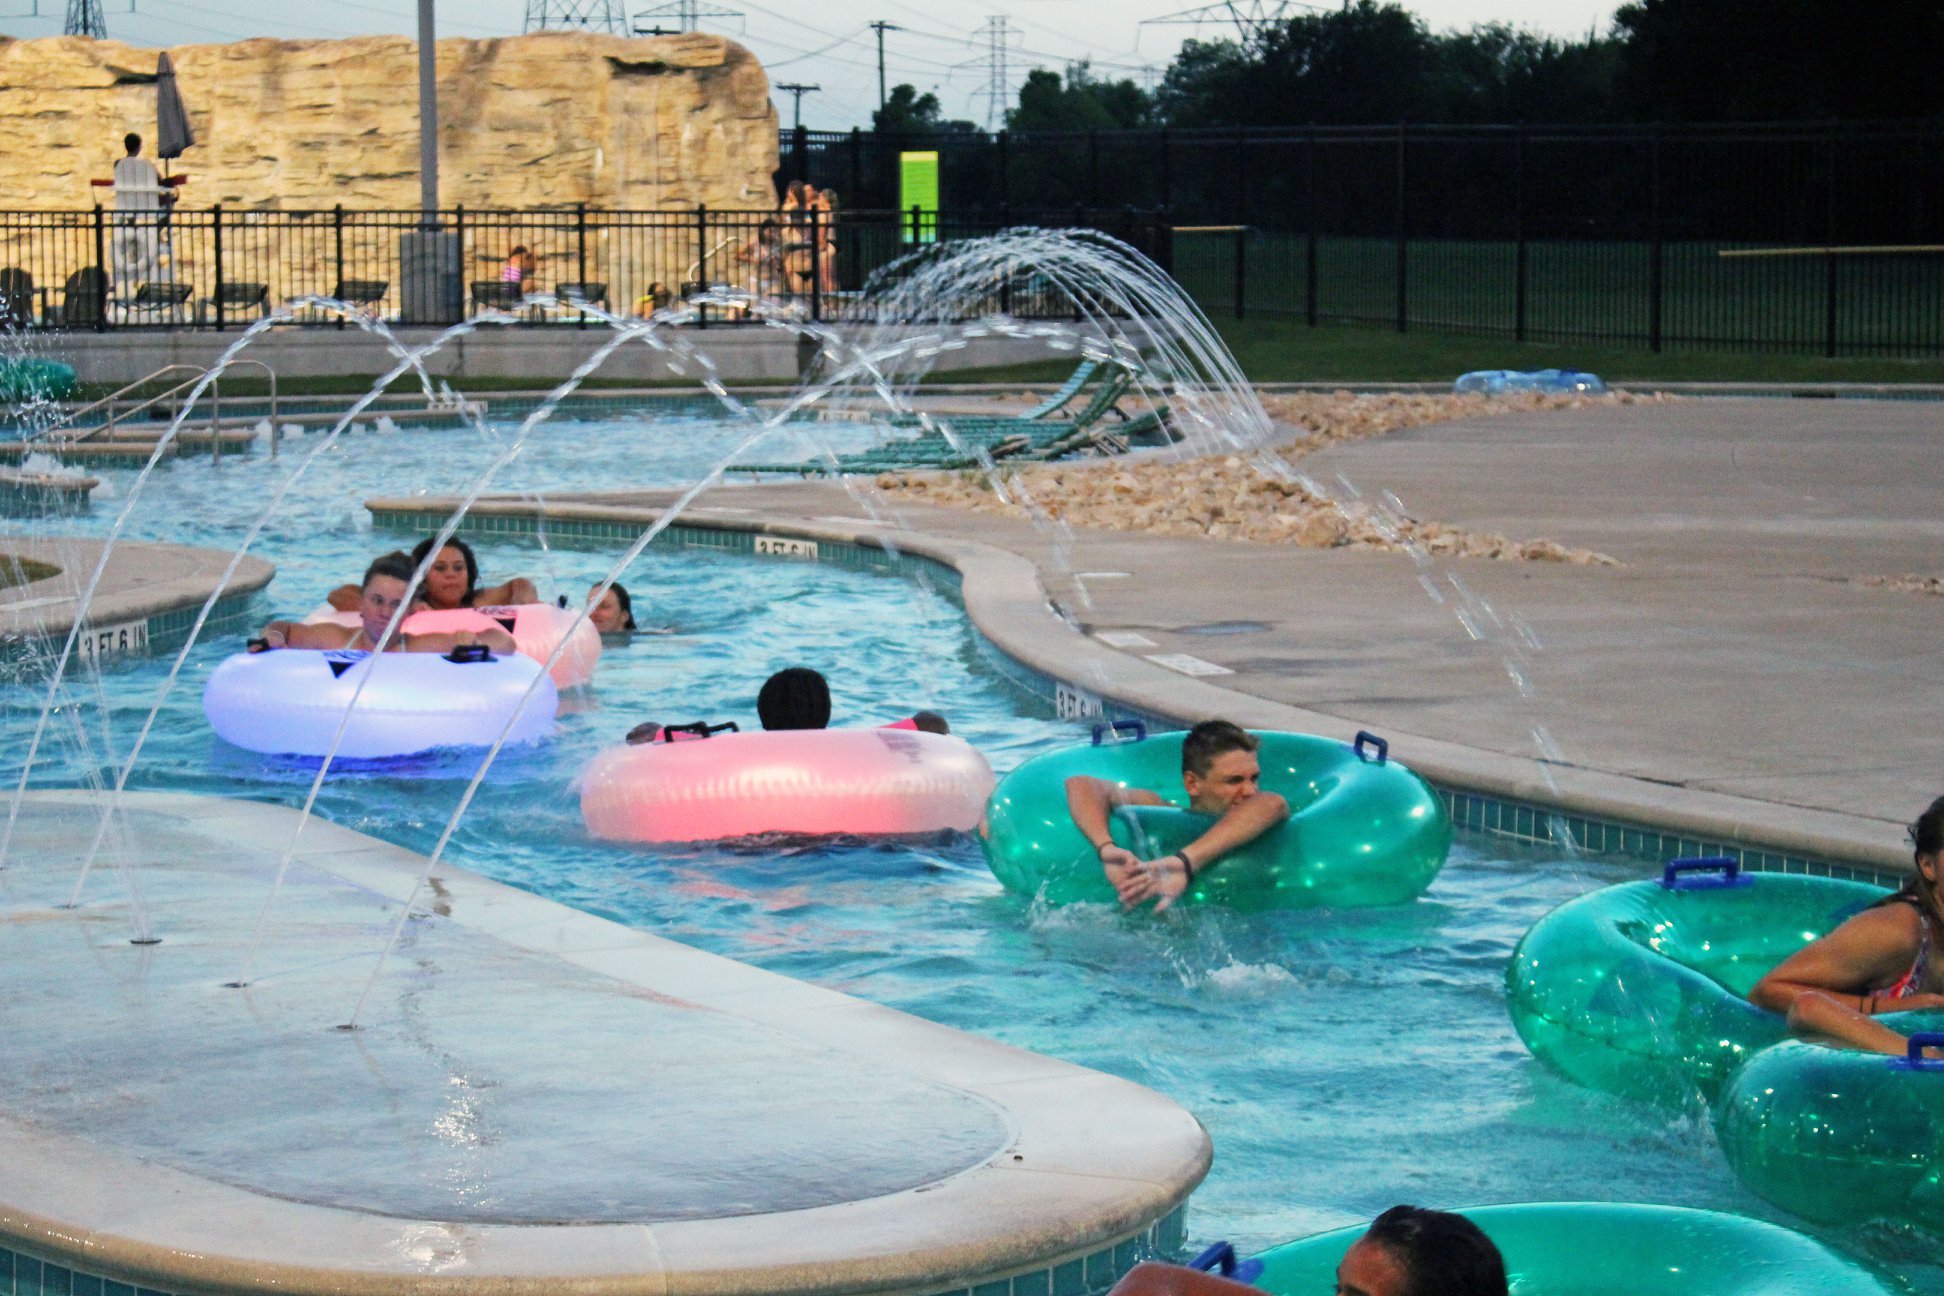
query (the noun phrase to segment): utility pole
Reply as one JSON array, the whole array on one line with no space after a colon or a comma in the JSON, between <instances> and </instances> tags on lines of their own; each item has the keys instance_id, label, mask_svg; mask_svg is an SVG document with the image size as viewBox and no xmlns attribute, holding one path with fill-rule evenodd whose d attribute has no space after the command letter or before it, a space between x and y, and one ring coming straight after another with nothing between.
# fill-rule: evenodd
<instances>
[{"instance_id":1,"label":"utility pole","mask_svg":"<svg viewBox=\"0 0 1944 1296\"><path fill-rule=\"evenodd\" d=\"M794 129L801 129L801 102L804 94L820 91L821 87L817 84L779 83L775 88L779 90L792 93L795 97L794 104Z\"/></svg>"},{"instance_id":2,"label":"utility pole","mask_svg":"<svg viewBox=\"0 0 1944 1296\"><path fill-rule=\"evenodd\" d=\"M884 36L887 31L902 31L902 27L884 20L875 20L867 24L876 32L879 93L879 114L883 113L887 104L886 79L884 45Z\"/></svg>"},{"instance_id":3,"label":"utility pole","mask_svg":"<svg viewBox=\"0 0 1944 1296\"><path fill-rule=\"evenodd\" d=\"M69 0L64 30L65 35L87 36L97 39L106 39L107 33L100 0Z\"/></svg>"}]
</instances>

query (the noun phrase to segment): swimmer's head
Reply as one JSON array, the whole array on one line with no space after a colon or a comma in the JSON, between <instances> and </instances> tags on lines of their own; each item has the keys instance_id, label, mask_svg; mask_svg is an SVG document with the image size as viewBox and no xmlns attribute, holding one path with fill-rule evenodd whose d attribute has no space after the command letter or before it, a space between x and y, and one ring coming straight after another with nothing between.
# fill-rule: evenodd
<instances>
[{"instance_id":1,"label":"swimmer's head","mask_svg":"<svg viewBox=\"0 0 1944 1296\"><path fill-rule=\"evenodd\" d=\"M1508 1285L1503 1259L1497 1247L1475 1223L1458 1214L1400 1204L1382 1213L1345 1255L1337 1270L1338 1290L1366 1292L1371 1296L1506 1296Z\"/></svg>"},{"instance_id":2,"label":"swimmer's head","mask_svg":"<svg viewBox=\"0 0 1944 1296\"><path fill-rule=\"evenodd\" d=\"M1231 722L1213 719L1194 726L1184 740L1182 750L1183 782L1191 807L1201 813L1219 816L1260 789L1260 765L1256 753L1260 744L1254 736Z\"/></svg>"},{"instance_id":3,"label":"swimmer's head","mask_svg":"<svg viewBox=\"0 0 1944 1296\"><path fill-rule=\"evenodd\" d=\"M601 589L598 584L591 587L588 595L591 605L588 619L601 634L631 632L637 628L633 617L631 596L624 586L617 582L610 585L605 593L595 602L595 595Z\"/></svg>"},{"instance_id":4,"label":"swimmer's head","mask_svg":"<svg viewBox=\"0 0 1944 1296\"><path fill-rule=\"evenodd\" d=\"M921 731L942 735L950 735L949 724L941 714L927 710L922 710L913 714L911 718L916 728Z\"/></svg>"},{"instance_id":5,"label":"swimmer's head","mask_svg":"<svg viewBox=\"0 0 1944 1296\"><path fill-rule=\"evenodd\" d=\"M823 729L827 727L831 709L831 700L827 681L818 671L802 667L793 667L777 672L766 681L759 692L757 707L763 730Z\"/></svg>"},{"instance_id":6,"label":"swimmer's head","mask_svg":"<svg viewBox=\"0 0 1944 1296\"><path fill-rule=\"evenodd\" d=\"M476 556L468 544L455 536L447 539L428 569L422 585L422 594L433 607L448 608L468 606L477 587L479 571ZM415 546L410 556L414 566L424 562L436 537L429 537Z\"/></svg>"}]
</instances>

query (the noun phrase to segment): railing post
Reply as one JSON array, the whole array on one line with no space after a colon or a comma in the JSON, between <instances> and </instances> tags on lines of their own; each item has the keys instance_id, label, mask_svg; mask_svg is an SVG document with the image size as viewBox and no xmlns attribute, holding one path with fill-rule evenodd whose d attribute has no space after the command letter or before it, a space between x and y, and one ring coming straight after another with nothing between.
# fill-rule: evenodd
<instances>
[{"instance_id":1,"label":"railing post","mask_svg":"<svg viewBox=\"0 0 1944 1296\"><path fill-rule=\"evenodd\" d=\"M577 281L580 286L583 308L578 313L578 326L584 330L587 325L586 297L587 287L587 204L583 201L576 204Z\"/></svg>"},{"instance_id":2,"label":"railing post","mask_svg":"<svg viewBox=\"0 0 1944 1296\"><path fill-rule=\"evenodd\" d=\"M222 228L222 204L217 204L211 208L215 324L217 331L223 331L225 323L224 285L225 281Z\"/></svg>"},{"instance_id":3,"label":"railing post","mask_svg":"<svg viewBox=\"0 0 1944 1296\"><path fill-rule=\"evenodd\" d=\"M1515 311L1514 330L1515 342L1527 341L1528 248L1524 198L1525 192L1527 152L1525 127L1521 124L1515 132L1514 203L1515 245Z\"/></svg>"},{"instance_id":4,"label":"railing post","mask_svg":"<svg viewBox=\"0 0 1944 1296\"><path fill-rule=\"evenodd\" d=\"M862 151L863 145L861 128L853 127L850 133L850 190L843 200L854 206L863 206L862 181Z\"/></svg>"},{"instance_id":5,"label":"railing post","mask_svg":"<svg viewBox=\"0 0 1944 1296\"><path fill-rule=\"evenodd\" d=\"M809 230L812 265L811 296L811 320L818 323L822 321L822 306L823 250L821 234L821 209L812 206L809 211Z\"/></svg>"},{"instance_id":6,"label":"railing post","mask_svg":"<svg viewBox=\"0 0 1944 1296\"><path fill-rule=\"evenodd\" d=\"M1009 131L1002 129L996 135L997 159L997 195L999 204L1002 209L1010 207L1009 188L1009 168L1010 138Z\"/></svg>"},{"instance_id":7,"label":"railing post","mask_svg":"<svg viewBox=\"0 0 1944 1296\"><path fill-rule=\"evenodd\" d=\"M794 178L808 182L808 129L799 125L793 128L792 146Z\"/></svg>"},{"instance_id":8,"label":"railing post","mask_svg":"<svg viewBox=\"0 0 1944 1296\"><path fill-rule=\"evenodd\" d=\"M1395 225L1396 229L1395 274L1396 283L1395 326L1397 333L1406 333L1408 326L1408 306L1407 283L1408 261L1407 212L1406 200L1407 188L1407 123L1400 122L1397 129L1395 191Z\"/></svg>"},{"instance_id":9,"label":"railing post","mask_svg":"<svg viewBox=\"0 0 1944 1296\"><path fill-rule=\"evenodd\" d=\"M1247 224L1250 217L1250 190L1248 182L1247 136L1245 130L1239 128L1235 134L1236 160L1235 179L1237 194L1235 223Z\"/></svg>"},{"instance_id":10,"label":"railing post","mask_svg":"<svg viewBox=\"0 0 1944 1296\"><path fill-rule=\"evenodd\" d=\"M1172 181L1172 159L1169 127L1162 126L1159 133L1159 168L1161 189L1159 205L1164 208L1171 208L1173 204Z\"/></svg>"},{"instance_id":11,"label":"railing post","mask_svg":"<svg viewBox=\"0 0 1944 1296\"><path fill-rule=\"evenodd\" d=\"M1661 352L1663 341L1664 250L1662 206L1662 155L1660 126L1656 124L1650 131L1650 193L1649 342L1650 352Z\"/></svg>"},{"instance_id":12,"label":"railing post","mask_svg":"<svg viewBox=\"0 0 1944 1296\"><path fill-rule=\"evenodd\" d=\"M1234 318L1241 321L1245 316L1246 245L1247 230L1245 226L1238 225L1235 229L1234 241L1233 294Z\"/></svg>"},{"instance_id":13,"label":"railing post","mask_svg":"<svg viewBox=\"0 0 1944 1296\"><path fill-rule=\"evenodd\" d=\"M695 286L697 297L706 292L707 276L708 232L706 204L698 204L696 208L697 238L697 253ZM699 303L697 307L697 328L707 328L707 304ZM802 133L799 128L799 140Z\"/></svg>"},{"instance_id":14,"label":"railing post","mask_svg":"<svg viewBox=\"0 0 1944 1296\"><path fill-rule=\"evenodd\" d=\"M1306 221L1305 278L1305 314L1307 326L1314 327L1318 324L1318 216L1316 184L1317 138L1315 123L1311 122L1308 127L1306 143L1305 188Z\"/></svg>"},{"instance_id":15,"label":"railing post","mask_svg":"<svg viewBox=\"0 0 1944 1296\"><path fill-rule=\"evenodd\" d=\"M104 208L97 202L94 207L93 227L95 250L95 265L101 276L99 281L101 287L93 313L95 317L94 328L98 333L107 329L108 305L112 283L109 277Z\"/></svg>"},{"instance_id":16,"label":"railing post","mask_svg":"<svg viewBox=\"0 0 1944 1296\"><path fill-rule=\"evenodd\" d=\"M336 272L334 291L345 283L344 224L344 209L341 203L334 207L335 264ZM346 319L340 312L335 320L340 331L346 327Z\"/></svg>"},{"instance_id":17,"label":"railing post","mask_svg":"<svg viewBox=\"0 0 1944 1296\"><path fill-rule=\"evenodd\" d=\"M1838 312L1838 260L1834 249L1837 243L1837 223L1836 218L1837 182L1836 125L1832 121L1826 128L1824 138L1825 221L1824 245L1825 249L1825 284L1824 355L1831 358L1837 356L1839 323Z\"/></svg>"},{"instance_id":18,"label":"railing post","mask_svg":"<svg viewBox=\"0 0 1944 1296\"><path fill-rule=\"evenodd\" d=\"M454 230L460 280L459 317L464 320L472 309L471 295L466 286L470 280L473 264L466 253L464 208L462 202L454 206ZM433 230L438 230L440 225L435 216L429 227ZM434 260L435 276L438 262ZM403 274L401 265L400 277L402 282Z\"/></svg>"},{"instance_id":19,"label":"railing post","mask_svg":"<svg viewBox=\"0 0 1944 1296\"><path fill-rule=\"evenodd\" d=\"M909 215L910 229L910 241L915 247L921 242L921 215L922 209L917 203L911 207Z\"/></svg>"},{"instance_id":20,"label":"railing post","mask_svg":"<svg viewBox=\"0 0 1944 1296\"><path fill-rule=\"evenodd\" d=\"M1089 129L1088 134L1089 161L1088 166L1088 205L1097 209L1102 205L1099 190L1099 163L1098 130Z\"/></svg>"}]
</instances>

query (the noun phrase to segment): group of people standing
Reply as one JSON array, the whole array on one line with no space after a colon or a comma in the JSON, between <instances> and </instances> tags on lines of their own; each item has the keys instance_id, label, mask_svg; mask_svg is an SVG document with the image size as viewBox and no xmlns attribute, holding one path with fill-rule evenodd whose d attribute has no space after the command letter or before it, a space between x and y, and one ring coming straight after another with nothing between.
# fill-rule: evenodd
<instances>
[{"instance_id":1,"label":"group of people standing","mask_svg":"<svg viewBox=\"0 0 1944 1296\"><path fill-rule=\"evenodd\" d=\"M765 218L754 234L733 255L742 268L742 286L756 295L790 297L838 291L836 220L838 197L834 190L817 188L804 180L791 181L774 216Z\"/></svg>"}]
</instances>

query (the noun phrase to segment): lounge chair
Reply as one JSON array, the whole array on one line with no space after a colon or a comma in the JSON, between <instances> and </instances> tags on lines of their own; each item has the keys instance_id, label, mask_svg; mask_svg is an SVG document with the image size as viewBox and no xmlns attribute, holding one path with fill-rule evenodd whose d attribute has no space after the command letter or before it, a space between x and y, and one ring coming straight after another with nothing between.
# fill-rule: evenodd
<instances>
[{"instance_id":1,"label":"lounge chair","mask_svg":"<svg viewBox=\"0 0 1944 1296\"><path fill-rule=\"evenodd\" d=\"M1092 378L1101 365L1099 360L1083 360L1059 389L1038 404L1015 415L1003 416L973 416L981 419L990 418L996 421L1036 421L1049 418L1072 402ZM885 420L893 426L912 426L920 424L923 415L902 413ZM960 422L950 416L942 416L942 421ZM941 416L931 416L934 422L941 421Z\"/></svg>"}]
</instances>

